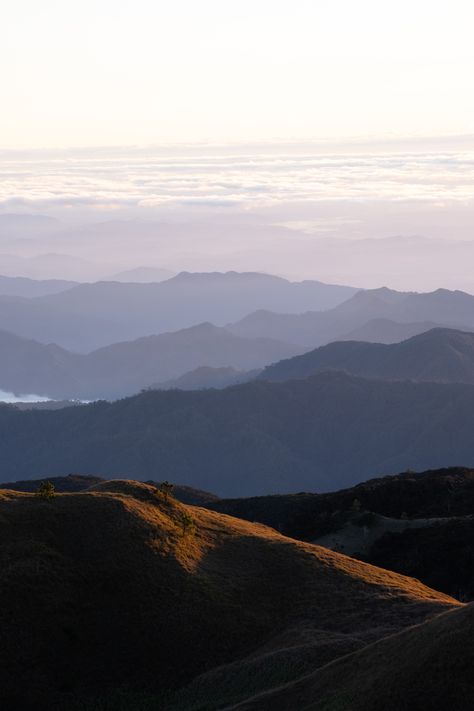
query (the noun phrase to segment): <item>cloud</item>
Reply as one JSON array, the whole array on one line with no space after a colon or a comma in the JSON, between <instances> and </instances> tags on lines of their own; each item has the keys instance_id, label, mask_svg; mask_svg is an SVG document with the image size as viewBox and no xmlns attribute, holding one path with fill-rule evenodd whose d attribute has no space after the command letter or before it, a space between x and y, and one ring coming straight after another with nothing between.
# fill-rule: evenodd
<instances>
[{"instance_id":1,"label":"cloud","mask_svg":"<svg viewBox=\"0 0 474 711\"><path fill-rule=\"evenodd\" d=\"M306 152L274 144L272 152L269 146L256 148L254 153L233 152L233 147L211 148L201 147L198 155L190 150L188 155L181 150L174 155L168 151L137 149L98 150L23 154L3 152L0 164L0 208L7 209L13 204L35 205L51 209L83 205L91 209L103 210L104 206L119 207L173 204L184 206L198 204L212 206L239 203L250 208L287 202L315 202L327 200L410 200L455 201L471 199L474 180L474 152L466 150L420 151L409 150L394 152L341 152L329 153L306 146ZM351 151L366 147L357 145Z\"/></svg>"}]
</instances>

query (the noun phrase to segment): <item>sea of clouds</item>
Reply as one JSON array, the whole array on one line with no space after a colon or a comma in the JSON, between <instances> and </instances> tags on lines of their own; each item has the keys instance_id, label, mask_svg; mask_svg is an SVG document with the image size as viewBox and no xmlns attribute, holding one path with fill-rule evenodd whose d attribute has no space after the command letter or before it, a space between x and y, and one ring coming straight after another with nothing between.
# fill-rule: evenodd
<instances>
[{"instance_id":1,"label":"sea of clouds","mask_svg":"<svg viewBox=\"0 0 474 711\"><path fill-rule=\"evenodd\" d=\"M370 287L385 284L398 288L434 288L438 286L474 290L474 280L469 267L474 256L474 139L460 136L443 139L372 141L355 141L339 145L320 143L307 144L209 145L79 149L48 151L3 151L0 155L0 273L91 279L106 277L118 271L147 264L172 270L256 270L279 273L294 278L316 278ZM11 221L27 214L55 218L48 223Z\"/></svg>"}]
</instances>

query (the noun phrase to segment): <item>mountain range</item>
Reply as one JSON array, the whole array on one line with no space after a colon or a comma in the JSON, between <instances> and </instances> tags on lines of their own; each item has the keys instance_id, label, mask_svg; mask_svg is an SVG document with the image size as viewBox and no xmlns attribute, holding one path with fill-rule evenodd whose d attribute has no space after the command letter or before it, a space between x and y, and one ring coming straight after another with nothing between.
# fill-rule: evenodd
<instances>
[{"instance_id":1,"label":"mountain range","mask_svg":"<svg viewBox=\"0 0 474 711\"><path fill-rule=\"evenodd\" d=\"M316 281L290 282L282 278L259 273L183 273L158 283L99 282L78 285L58 293L27 299L23 297L0 296L0 328L26 338L33 338L43 343L52 342L69 350L87 352L113 343L190 327L198 323L209 321L219 325L238 319L259 308L286 309L296 313L309 308L322 309L330 308L350 297L356 290L350 287L323 284Z\"/></svg>"},{"instance_id":2,"label":"mountain range","mask_svg":"<svg viewBox=\"0 0 474 711\"><path fill-rule=\"evenodd\" d=\"M134 394L148 386L180 377L204 364L209 368L231 368L242 370L260 369L266 364L301 351L300 347L264 338L242 338L209 323L204 323L188 329L111 345L87 354L72 353L54 344L45 345L0 330L0 389L20 395L30 393L57 399L74 399L87 400L103 398L116 398ZM162 387L180 387L179 383L170 382ZM250 378L252 374L242 374L241 379ZM238 370L232 380L238 382ZM209 376L215 380L215 374L212 370ZM225 375L228 382L229 371Z\"/></svg>"},{"instance_id":3,"label":"mountain range","mask_svg":"<svg viewBox=\"0 0 474 711\"><path fill-rule=\"evenodd\" d=\"M149 391L114 403L101 402L53 411L20 411L8 404L0 408L0 453L5 479L60 475L70 472L103 476L132 476L140 480L167 479L230 497L305 490L328 491L355 484L374 474L388 474L410 468L421 470L457 464L473 467L474 385L370 380L338 372L323 372L306 379L281 382L255 381L221 390L181 391Z\"/></svg>"},{"instance_id":4,"label":"mountain range","mask_svg":"<svg viewBox=\"0 0 474 711\"><path fill-rule=\"evenodd\" d=\"M278 313L273 311L259 310L226 327L233 332L242 336L251 337L257 335L275 338L277 334L280 339L307 347L315 347L332 341L358 338L364 334L364 329L370 329L370 340L378 342L395 342L399 334L401 340L408 335L413 335L424 330L427 323L429 327L440 326L466 330L474 329L474 296L463 292L440 289L430 293L404 293L383 288L373 290L359 291L342 303L323 312L310 311L298 314ZM393 321L397 324L405 324L411 333L397 326L393 327ZM387 338L387 320L392 323ZM377 335L380 328L381 336Z\"/></svg>"}]
</instances>

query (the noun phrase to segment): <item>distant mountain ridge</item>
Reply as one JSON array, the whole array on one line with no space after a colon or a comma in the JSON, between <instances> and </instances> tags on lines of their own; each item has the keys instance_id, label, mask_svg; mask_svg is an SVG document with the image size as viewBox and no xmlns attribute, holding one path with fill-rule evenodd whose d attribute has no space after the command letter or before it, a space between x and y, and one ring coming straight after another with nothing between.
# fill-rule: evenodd
<instances>
[{"instance_id":1,"label":"distant mountain ridge","mask_svg":"<svg viewBox=\"0 0 474 711\"><path fill-rule=\"evenodd\" d=\"M232 367L218 367L201 366L174 379L160 383L154 383L151 387L158 389L170 389L193 390L209 388L223 388L247 382L255 378L261 371L261 369L256 369L249 371L238 370Z\"/></svg>"},{"instance_id":2,"label":"distant mountain ridge","mask_svg":"<svg viewBox=\"0 0 474 711\"><path fill-rule=\"evenodd\" d=\"M342 370L355 375L396 380L410 379L421 381L455 382L474 383L474 333L437 328L415 336L404 341L390 345L355 341L334 342L304 354L266 367L259 375L259 379L280 380L309 377L322 370Z\"/></svg>"},{"instance_id":3,"label":"distant mountain ridge","mask_svg":"<svg viewBox=\"0 0 474 711\"><path fill-rule=\"evenodd\" d=\"M101 398L116 398L134 394L152 384L178 378L203 365L216 368L228 367L243 371L256 369L255 376L265 364L302 351L299 347L265 338L247 339L239 337L209 323L203 323L188 329L114 344L87 354L72 353L54 344L45 345L33 340L23 339L8 332L0 331L0 389L20 395L32 393L56 399L76 399L89 400ZM243 374L240 379L236 370L232 379L227 372L227 384L251 378Z\"/></svg>"},{"instance_id":4,"label":"distant mountain ridge","mask_svg":"<svg viewBox=\"0 0 474 711\"><path fill-rule=\"evenodd\" d=\"M226 327L234 333L249 337L257 333L271 338L278 334L280 338L307 347L315 347L337 340L346 339L348 333L366 326L368 322L382 320L381 331L384 335L387 320L401 324L415 324L421 322L427 322L444 327L459 329L474 329L474 296L464 292L441 289L430 293L398 292L385 288L372 290L358 291L355 295L333 308L323 312L309 311L297 315L266 310L259 310ZM379 341L376 331L372 330L371 340L375 342ZM382 335L381 342L385 341Z\"/></svg>"},{"instance_id":5,"label":"distant mountain ridge","mask_svg":"<svg viewBox=\"0 0 474 711\"><path fill-rule=\"evenodd\" d=\"M0 276L0 295L17 296L29 298L59 293L78 285L78 282L57 279L43 280L38 280L21 277Z\"/></svg>"},{"instance_id":6,"label":"distant mountain ridge","mask_svg":"<svg viewBox=\"0 0 474 711\"><path fill-rule=\"evenodd\" d=\"M120 341L133 340L144 336L179 330L207 321L222 325L241 318L255 309L264 308L289 310L295 313L309 309L329 309L350 297L357 290L352 287L328 285L315 281L291 282L279 277L256 273L191 273L183 272L173 277L157 283L98 282L89 284L81 284L60 293L29 299L0 296L0 329L10 331L20 336L46 342L54 342L66 349L87 352Z\"/></svg>"}]
</instances>

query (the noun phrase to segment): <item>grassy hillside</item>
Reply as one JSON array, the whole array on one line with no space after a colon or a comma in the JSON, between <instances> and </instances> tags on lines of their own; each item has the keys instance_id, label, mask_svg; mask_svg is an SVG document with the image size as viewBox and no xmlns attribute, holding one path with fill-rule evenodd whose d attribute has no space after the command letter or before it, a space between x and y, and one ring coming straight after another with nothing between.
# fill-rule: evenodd
<instances>
[{"instance_id":1,"label":"grassy hillside","mask_svg":"<svg viewBox=\"0 0 474 711\"><path fill-rule=\"evenodd\" d=\"M464 608L442 614L434 619L376 643L324 667L299 681L232 707L228 707L225 711L295 711L381 711L445 711L450 708L456 711L469 711L473 708L474 690L474 677L472 673L474 666L474 604Z\"/></svg>"},{"instance_id":2,"label":"grassy hillside","mask_svg":"<svg viewBox=\"0 0 474 711\"><path fill-rule=\"evenodd\" d=\"M155 699L153 708L216 709L307 672L339 655L457 605L452 599L414 580L364 564L321 548L287 539L271 529L177 502L158 493L154 487L132 482L102 482L83 492L60 494L51 499L7 490L0 492L0 562L2 569L0 592L0 623L3 635L0 650L0 682L3 709L88 708L120 708L117 701L107 707L93 700L126 694L131 702L121 708L134 709L145 694ZM215 672L213 683L201 676ZM221 665L233 665L227 675Z\"/></svg>"},{"instance_id":3,"label":"grassy hillside","mask_svg":"<svg viewBox=\"0 0 474 711\"><path fill-rule=\"evenodd\" d=\"M355 487L328 494L304 494L220 500L206 504L211 508L232 515L273 526L287 535L316 543L383 567L416 577L431 586L464 601L474 599L474 470L457 468L417 473L409 472L391 477L370 480Z\"/></svg>"},{"instance_id":4,"label":"grassy hillside","mask_svg":"<svg viewBox=\"0 0 474 711\"><path fill-rule=\"evenodd\" d=\"M76 492L84 491L97 484L102 484L105 480L101 477L78 475L70 474L70 475L59 477L51 477L42 479L22 480L14 482L8 482L0 484L0 489L6 489L23 492L36 493L43 483L51 483L57 493ZM179 501L186 504L206 506L216 502L220 499L214 494L186 486L174 484L172 488L172 496ZM160 488L161 482L150 481L145 482L150 486Z\"/></svg>"}]
</instances>

